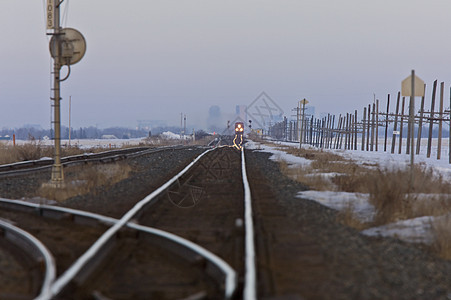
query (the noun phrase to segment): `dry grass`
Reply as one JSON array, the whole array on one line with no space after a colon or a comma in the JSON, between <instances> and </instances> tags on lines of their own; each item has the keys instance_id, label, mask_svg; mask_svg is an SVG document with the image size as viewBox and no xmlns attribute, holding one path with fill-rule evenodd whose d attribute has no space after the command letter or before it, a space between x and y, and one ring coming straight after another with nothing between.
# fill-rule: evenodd
<instances>
[{"instance_id":1,"label":"dry grass","mask_svg":"<svg viewBox=\"0 0 451 300\"><path fill-rule=\"evenodd\" d=\"M434 242L431 248L439 256L445 259L451 259L451 196L451 186L440 175L435 173L432 168L428 168L423 165L416 165L413 171L413 184L411 184L411 168L401 169L381 169L376 165L358 165L339 156L319 150L308 150L270 144L270 146L275 147L290 154L305 158L312 161L309 167L303 167L295 168L291 167L282 159L278 160L280 169L282 173L314 190L326 190L365 193L369 194L370 202L376 209L375 219L370 223L362 223L357 217L351 204L337 214L337 221L350 227L360 230L373 226L382 225L397 221L423 216L442 216L434 221L431 225L434 236ZM333 175L329 177L318 175L322 173L328 173Z\"/></svg>"},{"instance_id":2,"label":"dry grass","mask_svg":"<svg viewBox=\"0 0 451 300\"><path fill-rule=\"evenodd\" d=\"M53 151L51 147L47 147L36 141L31 142L23 145L17 145L15 146L0 144L0 164L5 164L17 162L21 161L34 160L40 159L41 157L48 156L53 156Z\"/></svg>"},{"instance_id":3,"label":"dry grass","mask_svg":"<svg viewBox=\"0 0 451 300\"><path fill-rule=\"evenodd\" d=\"M363 230L369 227L369 225L362 222L358 219L354 211L355 211L353 205L349 203L348 203L345 208L339 211L337 215L337 219L340 223L350 227L359 230Z\"/></svg>"},{"instance_id":4,"label":"dry grass","mask_svg":"<svg viewBox=\"0 0 451 300\"><path fill-rule=\"evenodd\" d=\"M451 260L451 216L449 215L436 219L432 224L432 229L434 236L433 248L439 256L445 259Z\"/></svg>"},{"instance_id":5,"label":"dry grass","mask_svg":"<svg viewBox=\"0 0 451 300\"><path fill-rule=\"evenodd\" d=\"M65 169L66 176L65 180L66 186L61 189L57 189L47 186L41 187L38 191L38 195L41 197L58 201L62 201L78 195L82 195L93 192L95 193L98 188L106 189L118 182L128 177L132 169L125 161L120 163L100 165L89 165L70 167Z\"/></svg>"},{"instance_id":6,"label":"dry grass","mask_svg":"<svg viewBox=\"0 0 451 300\"><path fill-rule=\"evenodd\" d=\"M323 191L328 190L334 189L334 186L330 179L319 174L312 173L313 170L309 167L303 167L293 168L288 165L286 161L282 159L278 159L279 167L280 171L285 175L292 179L301 183L307 186L311 189Z\"/></svg>"},{"instance_id":7,"label":"dry grass","mask_svg":"<svg viewBox=\"0 0 451 300\"><path fill-rule=\"evenodd\" d=\"M6 164L24 161L34 160L38 160L44 157L54 157L54 150L53 146L47 146L38 141L32 141L22 145L11 146L13 145L7 145L0 143L0 164ZM96 153L106 151L107 149L96 147L88 148L81 148L77 146L70 146L64 147L64 145L61 149L61 157L76 155L86 153ZM125 145L120 149L135 147L130 145Z\"/></svg>"},{"instance_id":8,"label":"dry grass","mask_svg":"<svg viewBox=\"0 0 451 300\"><path fill-rule=\"evenodd\" d=\"M370 201L375 207L377 212L375 224L384 224L398 220L427 215L443 215L451 210L451 201L446 197L439 197L435 199L424 201L417 199L418 194L440 194L445 196L451 192L449 185L438 175L431 170L421 165L417 165L414 170L414 184L410 188L410 169L383 170L374 167L368 168L364 165L359 165L340 156L326 151L309 149L298 149L287 146L270 145L291 154L311 160L310 167L291 168L284 160L279 159L279 165L282 173L314 190L326 190L365 193L370 194ZM325 176L328 172L331 176Z\"/></svg>"},{"instance_id":9,"label":"dry grass","mask_svg":"<svg viewBox=\"0 0 451 300\"><path fill-rule=\"evenodd\" d=\"M449 194L449 186L441 177L435 174L432 169L428 169L422 166L417 166L414 168L413 185L410 185L410 179L411 173L410 169L398 170L377 170L371 173L369 177L368 187L370 196L370 201L375 207L377 212L375 223L381 224L428 215L441 215L447 212L450 208L449 201L440 198L426 202L418 199L419 194Z\"/></svg>"},{"instance_id":10,"label":"dry grass","mask_svg":"<svg viewBox=\"0 0 451 300\"><path fill-rule=\"evenodd\" d=\"M377 225L387 224L388 223L407 218L412 215L412 200L409 193L409 176L405 176L405 172L400 170L384 172L380 170L377 170L370 175L366 187L368 188L370 196L370 203L373 204L376 210L375 223Z\"/></svg>"},{"instance_id":11,"label":"dry grass","mask_svg":"<svg viewBox=\"0 0 451 300\"><path fill-rule=\"evenodd\" d=\"M295 180L309 187L310 189L323 191L328 190L352 191L360 186L360 182L363 177L361 174L367 170L350 161L346 160L341 156L329 152L318 150L294 148L287 146L270 145L275 146L289 154L305 158L312 161L309 167L305 167L293 168L289 167L285 161L278 159L280 169L282 173ZM333 173L334 176L326 176L327 173Z\"/></svg>"}]
</instances>

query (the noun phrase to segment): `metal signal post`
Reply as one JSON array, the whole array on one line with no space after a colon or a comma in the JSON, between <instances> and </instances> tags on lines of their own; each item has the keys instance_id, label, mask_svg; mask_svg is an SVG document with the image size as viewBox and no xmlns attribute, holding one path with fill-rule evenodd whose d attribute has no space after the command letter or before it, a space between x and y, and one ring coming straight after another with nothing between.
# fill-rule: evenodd
<instances>
[{"instance_id":1,"label":"metal signal post","mask_svg":"<svg viewBox=\"0 0 451 300\"><path fill-rule=\"evenodd\" d=\"M54 117L53 125L55 134L54 139L54 164L52 168L51 179L51 185L55 187L62 187L64 184L64 177L63 168L61 162L61 119L60 104L61 98L60 87L60 83L68 78L70 74L70 65L77 63L84 56L86 49L86 43L84 37L77 30L70 28L61 28L60 23L60 7L64 0L47 0L47 29L53 30L52 36L49 47L51 55L54 59L53 76L53 97ZM63 65L68 66L68 72L64 79L60 79L60 72Z\"/></svg>"},{"instance_id":2,"label":"metal signal post","mask_svg":"<svg viewBox=\"0 0 451 300\"><path fill-rule=\"evenodd\" d=\"M51 182L56 185L61 185L64 181L64 176L63 169L61 163L61 131L60 108L60 72L61 68L60 61L61 46L59 43L55 43L55 52L53 73L54 77L53 88L53 96L52 100L54 101L54 134L55 132L54 141L54 164L52 168L51 178ZM64 0L60 2L59 0L54 0L50 1L54 6L53 10L54 30L53 35L57 37L61 34L60 21L60 15L59 8L61 4Z\"/></svg>"}]
</instances>

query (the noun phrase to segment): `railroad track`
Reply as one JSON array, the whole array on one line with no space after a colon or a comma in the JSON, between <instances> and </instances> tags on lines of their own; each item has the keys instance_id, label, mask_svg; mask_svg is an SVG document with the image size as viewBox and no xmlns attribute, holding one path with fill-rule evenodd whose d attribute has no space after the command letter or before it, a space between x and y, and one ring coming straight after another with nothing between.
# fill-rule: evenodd
<instances>
[{"instance_id":1,"label":"railroad track","mask_svg":"<svg viewBox=\"0 0 451 300\"><path fill-rule=\"evenodd\" d=\"M56 271L55 262L53 256L47 248L36 238L27 232L13 225L6 221L0 220L0 232L1 234L0 243L2 250L0 254L2 262L2 274L0 282L0 299L20 299L37 293L39 289L39 296L48 293L51 284L54 280L56 276ZM9 279L12 277L20 282L20 285L15 284ZM42 280L42 287L36 284ZM43 267L46 272L41 272Z\"/></svg>"},{"instance_id":2,"label":"railroad track","mask_svg":"<svg viewBox=\"0 0 451 300\"><path fill-rule=\"evenodd\" d=\"M62 165L66 166L78 164L95 163L107 163L114 162L130 158L136 157L168 150L174 150L188 148L183 146L169 146L165 147L152 148L148 147L137 147L107 151L99 153L87 153L73 156L63 157L61 160ZM43 170L47 170L52 167L54 160L49 158L49 159L34 160L1 165L0 166L0 177L9 176L19 176L25 174Z\"/></svg>"},{"instance_id":3,"label":"railroad track","mask_svg":"<svg viewBox=\"0 0 451 300\"><path fill-rule=\"evenodd\" d=\"M96 227L99 223L111 226L78 259L52 282L51 286L41 299L59 298L72 299L83 297L138 298L151 295L156 299L175 299L191 296L195 298L228 298L246 296L246 300L255 298L255 275L253 251L244 249L253 249L252 232L246 237L245 229L252 231L249 188L246 182L244 192L241 171L245 172L244 154L230 148L224 148L206 150L180 172L159 188L139 202L119 219L112 218L72 209L1 199L0 204L5 210L28 210L41 216L90 224ZM247 204L243 203L244 193L247 197ZM218 186L223 186L222 192L218 190ZM177 219L185 221L176 223Z\"/></svg>"}]
</instances>

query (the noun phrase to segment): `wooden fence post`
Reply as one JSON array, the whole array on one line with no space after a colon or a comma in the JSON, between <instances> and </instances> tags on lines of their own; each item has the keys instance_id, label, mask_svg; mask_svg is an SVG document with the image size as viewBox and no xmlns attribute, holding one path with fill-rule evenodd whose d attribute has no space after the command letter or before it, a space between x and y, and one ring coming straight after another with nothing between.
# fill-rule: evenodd
<instances>
[{"instance_id":1,"label":"wooden fence post","mask_svg":"<svg viewBox=\"0 0 451 300\"><path fill-rule=\"evenodd\" d=\"M372 107L371 122L371 149L369 150L373 151L374 149L374 144L375 126L375 104L374 102Z\"/></svg>"},{"instance_id":2,"label":"wooden fence post","mask_svg":"<svg viewBox=\"0 0 451 300\"><path fill-rule=\"evenodd\" d=\"M314 121L314 117L312 115L309 121L310 124L309 129L309 143L312 147L314 145L313 134Z\"/></svg>"},{"instance_id":3,"label":"wooden fence post","mask_svg":"<svg viewBox=\"0 0 451 300\"><path fill-rule=\"evenodd\" d=\"M431 154L432 139L434 115L435 99L437 83L437 80L435 80L433 86L432 99L431 104L430 119L429 130L428 139L427 158L429 158Z\"/></svg>"},{"instance_id":4,"label":"wooden fence post","mask_svg":"<svg viewBox=\"0 0 451 300\"><path fill-rule=\"evenodd\" d=\"M399 110L400 98L400 92L398 92L397 99L396 110L394 123L394 127L392 139L391 149L391 153L394 154L396 141L396 136L395 131L397 131L398 114Z\"/></svg>"},{"instance_id":5,"label":"wooden fence post","mask_svg":"<svg viewBox=\"0 0 451 300\"><path fill-rule=\"evenodd\" d=\"M339 149L340 142L341 136L341 132L342 124L343 120L341 114L339 116L339 125L337 129L338 129L337 134L336 144L335 149Z\"/></svg>"},{"instance_id":6,"label":"wooden fence post","mask_svg":"<svg viewBox=\"0 0 451 300\"><path fill-rule=\"evenodd\" d=\"M357 146L358 130L357 124L358 122L358 115L357 110L355 110L355 114L354 121L355 119L354 128L354 150L357 150Z\"/></svg>"},{"instance_id":7,"label":"wooden fence post","mask_svg":"<svg viewBox=\"0 0 451 300\"><path fill-rule=\"evenodd\" d=\"M376 123L375 144L375 151L378 151L378 140L379 132L378 134L379 122L379 101L377 98L376 103Z\"/></svg>"},{"instance_id":8,"label":"wooden fence post","mask_svg":"<svg viewBox=\"0 0 451 300\"><path fill-rule=\"evenodd\" d=\"M366 107L364 107L362 123L362 141L361 150L364 151L365 149L365 132L366 116Z\"/></svg>"},{"instance_id":9,"label":"wooden fence post","mask_svg":"<svg viewBox=\"0 0 451 300\"><path fill-rule=\"evenodd\" d=\"M411 146L410 148L411 140L411 123L412 122L408 121L407 137L406 148L406 154L410 154L410 150ZM409 106L409 110L408 111L410 116L410 104Z\"/></svg>"},{"instance_id":10,"label":"wooden fence post","mask_svg":"<svg viewBox=\"0 0 451 300\"><path fill-rule=\"evenodd\" d=\"M369 151L370 137L370 128L371 112L371 105L368 105L368 112L367 129L368 129L367 132L367 138L366 151Z\"/></svg>"},{"instance_id":11,"label":"wooden fence post","mask_svg":"<svg viewBox=\"0 0 451 300\"><path fill-rule=\"evenodd\" d=\"M349 113L346 114L346 119L344 131L345 141L344 143L345 145L344 149L347 150L348 148L348 141L349 137L348 133L349 123Z\"/></svg>"},{"instance_id":12,"label":"wooden fence post","mask_svg":"<svg viewBox=\"0 0 451 300\"><path fill-rule=\"evenodd\" d=\"M341 149L342 149L343 139L345 124L345 118L343 115L340 129L340 135L339 144L338 148Z\"/></svg>"},{"instance_id":13,"label":"wooden fence post","mask_svg":"<svg viewBox=\"0 0 451 300\"><path fill-rule=\"evenodd\" d=\"M387 101L386 119L385 133L384 142L384 152L388 151L387 150L387 144L388 132L389 114L390 96L390 94L388 94Z\"/></svg>"},{"instance_id":14,"label":"wooden fence post","mask_svg":"<svg viewBox=\"0 0 451 300\"><path fill-rule=\"evenodd\" d=\"M321 146L320 142L321 144L321 121L323 120L319 119L317 121L317 147L320 147Z\"/></svg>"},{"instance_id":15,"label":"wooden fence post","mask_svg":"<svg viewBox=\"0 0 451 300\"><path fill-rule=\"evenodd\" d=\"M350 126L349 130L350 134L350 142L349 149L352 150L353 150L354 140L354 129L353 131L354 125L354 115L352 114L350 114Z\"/></svg>"},{"instance_id":16,"label":"wooden fence post","mask_svg":"<svg viewBox=\"0 0 451 300\"><path fill-rule=\"evenodd\" d=\"M404 109L405 107L405 97L403 97L402 100L402 107L400 123L400 127L399 144L399 148L398 153L401 154L402 150L402 144L403 126Z\"/></svg>"},{"instance_id":17,"label":"wooden fence post","mask_svg":"<svg viewBox=\"0 0 451 300\"><path fill-rule=\"evenodd\" d=\"M333 141L335 136L334 132L335 122L335 115L331 116L333 117L332 120L331 135L330 143L329 148L332 149L333 147Z\"/></svg>"},{"instance_id":18,"label":"wooden fence post","mask_svg":"<svg viewBox=\"0 0 451 300\"><path fill-rule=\"evenodd\" d=\"M331 125L331 116L332 115L328 114L327 121L327 125L326 144L325 148L329 148L330 141L331 137L331 129L330 131Z\"/></svg>"},{"instance_id":19,"label":"wooden fence post","mask_svg":"<svg viewBox=\"0 0 451 300\"><path fill-rule=\"evenodd\" d=\"M439 115L439 125L438 138L437 157L438 161L441 157L441 153L442 133L442 122L443 110L444 86L444 82L441 82L440 89L440 96Z\"/></svg>"},{"instance_id":20,"label":"wooden fence post","mask_svg":"<svg viewBox=\"0 0 451 300\"><path fill-rule=\"evenodd\" d=\"M420 114L418 131L417 136L416 154L419 155L420 151L421 144L422 130L423 122L424 104L425 97L423 95L421 102ZM424 86L426 91L426 83Z\"/></svg>"}]
</instances>

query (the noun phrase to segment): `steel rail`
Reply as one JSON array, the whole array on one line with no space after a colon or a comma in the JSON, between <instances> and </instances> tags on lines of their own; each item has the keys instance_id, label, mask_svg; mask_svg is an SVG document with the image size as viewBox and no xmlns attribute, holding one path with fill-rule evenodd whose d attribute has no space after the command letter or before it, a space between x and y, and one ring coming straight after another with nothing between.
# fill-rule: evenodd
<instances>
[{"instance_id":1,"label":"steel rail","mask_svg":"<svg viewBox=\"0 0 451 300\"><path fill-rule=\"evenodd\" d=\"M215 149L209 149L202 153L179 173L163 185L139 202L111 227L70 267L52 284L50 291L49 298L58 295L69 282L73 280L76 275L80 272L82 268L96 257L96 253L123 227L128 223L135 214L141 210L144 206L148 204L173 184L195 164L199 160L205 155ZM232 296L227 294L226 297L230 297Z\"/></svg>"},{"instance_id":2,"label":"steel rail","mask_svg":"<svg viewBox=\"0 0 451 300\"><path fill-rule=\"evenodd\" d=\"M156 236L164 238L174 243L175 245L184 247L189 249L203 257L224 274L224 295L225 299L230 299L236 291L237 285L237 275L235 270L226 262L224 260L213 253L198 245L190 241L171 233L154 228L136 224L132 222L129 222L125 225L130 228ZM13 200L0 198L0 205L6 205L8 207L14 206L25 207L34 212L38 211L42 215L46 216L46 211L58 212L61 217L71 215L79 217L80 223L82 218L92 219L108 225L113 225L120 221L114 218L105 216L98 214L74 209L33 203L20 200ZM43 299L50 299L51 295L50 290ZM73 221L77 222L76 217Z\"/></svg>"},{"instance_id":3,"label":"steel rail","mask_svg":"<svg viewBox=\"0 0 451 300\"><path fill-rule=\"evenodd\" d=\"M245 195L244 204L245 210L244 214L245 220L245 279L243 295L243 299L248 300L252 300L256 299L257 295L256 286L256 269L254 235L253 217L252 210L251 195L250 188L247 176L244 151L244 147L243 146L241 151L242 165L242 171L244 190L244 197Z\"/></svg>"},{"instance_id":4,"label":"steel rail","mask_svg":"<svg viewBox=\"0 0 451 300\"><path fill-rule=\"evenodd\" d=\"M97 153L82 154L69 156L65 157L61 159L62 162L66 162L86 159L99 158L116 155L122 155L137 152L144 151L150 149L147 147L134 147L136 148L119 149ZM17 170L30 167L37 166L45 166L53 164L53 158L47 158L49 159L44 159L25 161L13 163L8 164L0 165L0 171L6 170L8 171L13 170Z\"/></svg>"},{"instance_id":5,"label":"steel rail","mask_svg":"<svg viewBox=\"0 0 451 300\"><path fill-rule=\"evenodd\" d=\"M45 274L43 283L41 289L40 293L36 299L46 299L46 298L50 291L51 285L54 281L56 276L56 268L55 261L53 256L50 252L39 240L29 233L7 222L0 220L0 226L4 231L4 237L25 250L27 250L31 247L33 250L33 255L43 259L45 263Z\"/></svg>"},{"instance_id":6,"label":"steel rail","mask_svg":"<svg viewBox=\"0 0 451 300\"><path fill-rule=\"evenodd\" d=\"M176 150L185 148L186 147L174 146L167 146L155 149L154 148L136 151L132 151L128 149L122 150L115 150L106 152L76 155L62 158L61 161L64 166L83 163L103 161L104 162L107 160L114 161L127 158L131 158L144 155L161 152L169 149ZM53 159L46 159L44 160L35 160L4 165L0 165L0 176L11 176L43 170L52 168ZM111 155L111 152L122 152ZM137 149L144 149L142 146ZM138 148L129 148L133 150Z\"/></svg>"}]
</instances>

